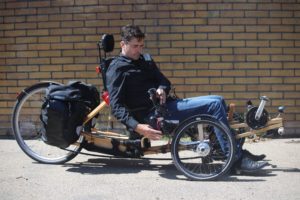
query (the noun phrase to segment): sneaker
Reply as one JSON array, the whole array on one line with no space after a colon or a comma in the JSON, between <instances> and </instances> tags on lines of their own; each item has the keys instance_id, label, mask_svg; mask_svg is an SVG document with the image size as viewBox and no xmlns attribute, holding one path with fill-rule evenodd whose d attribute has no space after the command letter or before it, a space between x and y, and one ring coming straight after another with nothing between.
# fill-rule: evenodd
<instances>
[{"instance_id":1,"label":"sneaker","mask_svg":"<svg viewBox=\"0 0 300 200\"><path fill-rule=\"evenodd\" d=\"M247 158L246 156L242 158L240 165L238 168L238 170L246 172L251 172L259 170L268 165L268 162L264 161L257 161L251 160L248 156Z\"/></svg>"},{"instance_id":2,"label":"sneaker","mask_svg":"<svg viewBox=\"0 0 300 200\"><path fill-rule=\"evenodd\" d=\"M266 156L265 154L257 155L255 155L250 152L246 150L243 150L243 156L247 157L254 161L259 161L263 160Z\"/></svg>"}]
</instances>

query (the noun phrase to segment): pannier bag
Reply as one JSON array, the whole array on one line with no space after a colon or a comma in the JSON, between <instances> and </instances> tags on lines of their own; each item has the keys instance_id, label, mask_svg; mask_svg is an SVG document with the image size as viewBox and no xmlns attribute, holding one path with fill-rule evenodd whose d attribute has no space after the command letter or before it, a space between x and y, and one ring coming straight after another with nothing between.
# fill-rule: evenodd
<instances>
[{"instance_id":1,"label":"pannier bag","mask_svg":"<svg viewBox=\"0 0 300 200\"><path fill-rule=\"evenodd\" d=\"M40 119L41 119L43 127L42 128L42 138L46 144L57 146L61 148L65 148L78 140L81 129L85 116L93 109L98 106L99 102L100 102L99 93L95 87L89 84L78 81L74 82L70 82L66 85L50 85L47 89L45 100L42 106Z\"/></svg>"}]
</instances>

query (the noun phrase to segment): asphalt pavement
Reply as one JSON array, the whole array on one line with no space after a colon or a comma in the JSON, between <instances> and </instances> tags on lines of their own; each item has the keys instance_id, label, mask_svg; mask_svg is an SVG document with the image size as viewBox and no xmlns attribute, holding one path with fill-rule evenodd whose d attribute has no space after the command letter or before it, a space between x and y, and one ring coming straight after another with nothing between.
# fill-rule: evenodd
<instances>
[{"instance_id":1,"label":"asphalt pavement","mask_svg":"<svg viewBox=\"0 0 300 200\"><path fill-rule=\"evenodd\" d=\"M43 200L116 200L139 199L148 200L184 200L203 199L207 200L230 199L279 200L277 199L291 200L300 199L300 138L289 139L268 139L257 142L246 142L245 147L252 152L258 154L263 153L267 155L266 160L271 164L264 169L254 174L230 175L219 181L189 181L173 166L170 154L163 154L148 156L144 159L125 159L87 155L79 155L64 165L55 165L39 164L24 154L13 139L0 139L0 200L30 200L34 199Z\"/></svg>"}]
</instances>

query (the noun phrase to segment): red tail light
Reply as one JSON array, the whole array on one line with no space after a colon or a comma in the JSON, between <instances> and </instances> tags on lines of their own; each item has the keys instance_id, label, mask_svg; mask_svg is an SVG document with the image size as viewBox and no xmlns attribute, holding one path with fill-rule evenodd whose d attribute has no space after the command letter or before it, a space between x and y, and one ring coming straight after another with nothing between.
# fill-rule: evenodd
<instances>
[{"instance_id":1,"label":"red tail light","mask_svg":"<svg viewBox=\"0 0 300 200\"><path fill-rule=\"evenodd\" d=\"M96 68L96 72L97 74L101 73L101 69L100 66L97 66Z\"/></svg>"}]
</instances>

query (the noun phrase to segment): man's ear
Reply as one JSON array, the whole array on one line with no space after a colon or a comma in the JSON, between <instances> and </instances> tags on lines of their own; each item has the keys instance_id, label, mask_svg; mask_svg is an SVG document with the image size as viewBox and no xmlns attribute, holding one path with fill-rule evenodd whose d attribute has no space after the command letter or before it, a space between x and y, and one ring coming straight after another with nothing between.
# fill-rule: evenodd
<instances>
[{"instance_id":1,"label":"man's ear","mask_svg":"<svg viewBox=\"0 0 300 200\"><path fill-rule=\"evenodd\" d=\"M125 44L125 42L124 41L120 41L120 47L122 48Z\"/></svg>"}]
</instances>

